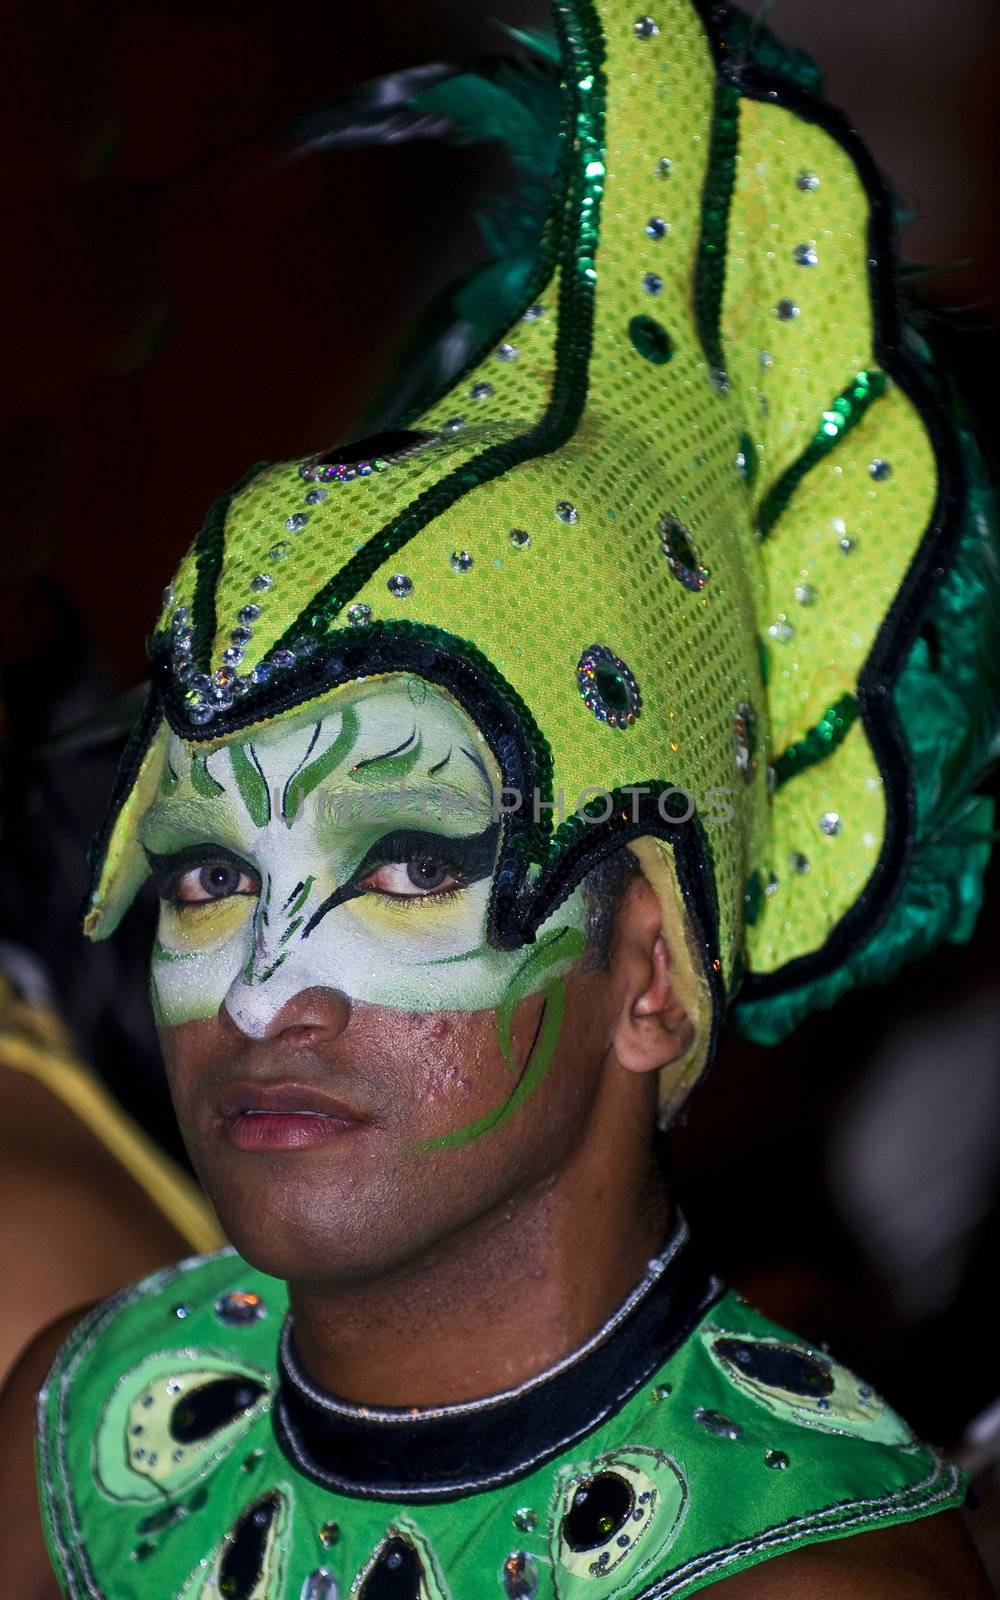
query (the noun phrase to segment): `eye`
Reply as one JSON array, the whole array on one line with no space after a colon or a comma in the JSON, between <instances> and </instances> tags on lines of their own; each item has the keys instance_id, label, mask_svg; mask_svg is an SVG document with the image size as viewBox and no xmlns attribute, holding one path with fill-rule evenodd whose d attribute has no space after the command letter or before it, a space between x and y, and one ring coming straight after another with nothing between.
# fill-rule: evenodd
<instances>
[{"instance_id":1,"label":"eye","mask_svg":"<svg viewBox=\"0 0 1000 1600\"><path fill-rule=\"evenodd\" d=\"M190 868L176 875L168 886L166 897L176 903L188 905L204 904L238 895L256 895L259 891L259 882L251 873L233 863L220 861Z\"/></svg>"},{"instance_id":2,"label":"eye","mask_svg":"<svg viewBox=\"0 0 1000 1600\"><path fill-rule=\"evenodd\" d=\"M362 879L358 887L402 899L410 899L444 894L464 886L464 880L449 866L439 859L428 855L420 855L405 861L385 863Z\"/></svg>"}]
</instances>

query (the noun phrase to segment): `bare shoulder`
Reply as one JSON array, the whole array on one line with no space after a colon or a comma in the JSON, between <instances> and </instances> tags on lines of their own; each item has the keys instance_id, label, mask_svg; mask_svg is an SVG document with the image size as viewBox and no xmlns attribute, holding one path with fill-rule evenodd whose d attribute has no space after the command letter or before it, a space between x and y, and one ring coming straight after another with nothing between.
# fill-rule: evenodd
<instances>
[{"instance_id":1,"label":"bare shoulder","mask_svg":"<svg viewBox=\"0 0 1000 1600\"><path fill-rule=\"evenodd\" d=\"M957 1512L947 1512L918 1521L809 1546L765 1563L717 1585L711 1592L726 1600L997 1600Z\"/></svg>"},{"instance_id":2,"label":"bare shoulder","mask_svg":"<svg viewBox=\"0 0 1000 1600\"><path fill-rule=\"evenodd\" d=\"M0 1570L4 1575L4 1585L21 1600L60 1600L61 1590L52 1569L45 1547L37 1495L34 1450L36 1397L60 1347L82 1314L79 1310L50 1325L28 1345L0 1391Z\"/></svg>"}]
</instances>

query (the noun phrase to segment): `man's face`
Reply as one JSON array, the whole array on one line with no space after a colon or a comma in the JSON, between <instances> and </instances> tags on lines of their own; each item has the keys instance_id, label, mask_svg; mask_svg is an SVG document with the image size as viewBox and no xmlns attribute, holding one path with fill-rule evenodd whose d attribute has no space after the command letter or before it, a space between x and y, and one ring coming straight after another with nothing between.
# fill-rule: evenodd
<instances>
[{"instance_id":1,"label":"man's face","mask_svg":"<svg viewBox=\"0 0 1000 1600\"><path fill-rule=\"evenodd\" d=\"M482 733L453 700L421 679L397 675L343 686L310 712L233 738L210 752L170 739L159 793L141 821L140 835L163 899L150 982L177 1111L193 1161L231 1239L257 1265L297 1281L358 1279L406 1262L557 1170L578 1137L594 1098L603 1054L603 975L584 965L586 906L578 891L542 927L533 946L502 951L487 942L487 914L498 848L500 775Z\"/></svg>"}]
</instances>

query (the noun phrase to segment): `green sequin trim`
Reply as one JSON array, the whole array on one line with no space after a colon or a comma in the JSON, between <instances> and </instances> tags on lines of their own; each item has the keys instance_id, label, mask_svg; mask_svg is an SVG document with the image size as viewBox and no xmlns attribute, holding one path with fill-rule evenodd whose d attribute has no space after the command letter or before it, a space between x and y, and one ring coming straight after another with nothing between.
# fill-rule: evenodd
<instances>
[{"instance_id":1,"label":"green sequin trim","mask_svg":"<svg viewBox=\"0 0 1000 1600\"><path fill-rule=\"evenodd\" d=\"M859 714L858 702L852 694L846 694L828 709L820 720L803 738L787 748L775 762L776 786L780 786L801 772L826 759L843 741Z\"/></svg>"},{"instance_id":2,"label":"green sequin trim","mask_svg":"<svg viewBox=\"0 0 1000 1600\"><path fill-rule=\"evenodd\" d=\"M576 226L560 253L564 267L560 295L555 374L550 402L542 420L519 439L487 451L420 495L394 522L371 539L319 592L278 643L279 648L294 648L295 641L308 633L320 638L342 609L384 563L463 495L526 461L558 449L575 432L587 398L600 208L603 190L605 81L601 68L605 43L590 0L555 0L554 13L567 64L573 73L575 143L567 207L576 215Z\"/></svg>"},{"instance_id":3,"label":"green sequin trim","mask_svg":"<svg viewBox=\"0 0 1000 1600\"><path fill-rule=\"evenodd\" d=\"M873 403L884 395L888 381L884 372L863 370L823 414L821 425L810 445L770 488L761 503L758 515L758 534L761 539L767 537L782 514L795 491L808 473L833 450L864 417Z\"/></svg>"},{"instance_id":4,"label":"green sequin trim","mask_svg":"<svg viewBox=\"0 0 1000 1600\"><path fill-rule=\"evenodd\" d=\"M734 85L722 80L716 86L710 153L702 204L702 225L695 271L694 302L700 341L717 386L726 387L725 360L722 343L722 310L725 286L729 215L735 181L739 139L740 90Z\"/></svg>"}]
</instances>

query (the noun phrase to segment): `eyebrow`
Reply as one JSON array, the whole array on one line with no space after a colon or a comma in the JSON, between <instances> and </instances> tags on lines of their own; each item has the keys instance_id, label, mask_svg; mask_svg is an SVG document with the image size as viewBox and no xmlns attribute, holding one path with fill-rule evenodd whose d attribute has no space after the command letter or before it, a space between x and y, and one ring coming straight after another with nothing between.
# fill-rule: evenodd
<instances>
[{"instance_id":1,"label":"eyebrow","mask_svg":"<svg viewBox=\"0 0 1000 1600\"><path fill-rule=\"evenodd\" d=\"M140 845L147 851L166 853L187 847L192 842L212 841L210 848L227 848L239 853L247 848L247 842L238 826L215 802L188 796L158 800L148 809L140 820L138 831Z\"/></svg>"}]
</instances>

